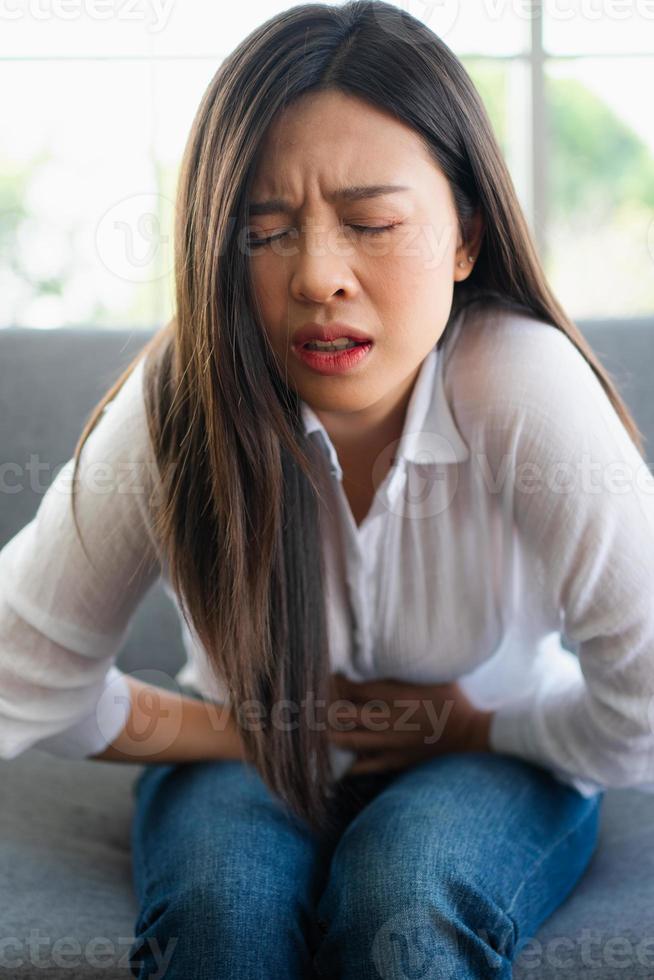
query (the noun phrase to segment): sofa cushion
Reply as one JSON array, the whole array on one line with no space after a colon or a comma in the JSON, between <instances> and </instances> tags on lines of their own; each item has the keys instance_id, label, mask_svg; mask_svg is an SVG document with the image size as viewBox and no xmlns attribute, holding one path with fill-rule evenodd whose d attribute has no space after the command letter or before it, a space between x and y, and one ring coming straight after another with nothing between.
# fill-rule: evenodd
<instances>
[{"instance_id":1,"label":"sofa cushion","mask_svg":"<svg viewBox=\"0 0 654 980\"><path fill-rule=\"evenodd\" d=\"M4 897L1 916L0 973L17 978L45 977L49 980L88 980L101 976L107 980L127 980L132 976L127 959L138 911L131 878L130 839L134 782L144 767L130 764L59 759L34 749L11 761L0 761L3 804L0 814L0 893ZM615 980L616 975L642 980L654 976L654 942L649 923L654 920L654 797L632 790L612 790L607 792L602 808L599 845L577 887L522 950L514 967L515 980L574 980L591 976L596 980Z\"/></svg>"},{"instance_id":2,"label":"sofa cushion","mask_svg":"<svg viewBox=\"0 0 654 980\"><path fill-rule=\"evenodd\" d=\"M598 845L584 874L571 894L543 924L536 937L525 945L516 962L513 974L515 980L587 980L614 980L618 977L641 980L654 978L654 933L650 925L654 920L654 796L631 789L613 789L606 792L602 805Z\"/></svg>"},{"instance_id":3,"label":"sofa cushion","mask_svg":"<svg viewBox=\"0 0 654 980\"><path fill-rule=\"evenodd\" d=\"M130 829L133 806L132 789L142 765L84 760L68 761L32 748L13 761L0 760L1 807L0 812L0 890L2 910L0 914L0 976L77 980L101 976L107 980L124 980L132 976L126 960L138 911L131 880Z\"/></svg>"}]
</instances>

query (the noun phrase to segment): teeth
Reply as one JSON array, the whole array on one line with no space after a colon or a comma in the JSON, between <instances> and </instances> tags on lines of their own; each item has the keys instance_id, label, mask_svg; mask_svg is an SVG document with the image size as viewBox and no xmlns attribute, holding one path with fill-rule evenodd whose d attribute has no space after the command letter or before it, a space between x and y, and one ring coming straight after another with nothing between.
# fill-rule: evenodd
<instances>
[{"instance_id":1,"label":"teeth","mask_svg":"<svg viewBox=\"0 0 654 980\"><path fill-rule=\"evenodd\" d=\"M331 342L318 341L318 340L310 342L305 345L308 349L323 350L342 350L357 346L357 343L346 338L339 338L338 340Z\"/></svg>"}]
</instances>

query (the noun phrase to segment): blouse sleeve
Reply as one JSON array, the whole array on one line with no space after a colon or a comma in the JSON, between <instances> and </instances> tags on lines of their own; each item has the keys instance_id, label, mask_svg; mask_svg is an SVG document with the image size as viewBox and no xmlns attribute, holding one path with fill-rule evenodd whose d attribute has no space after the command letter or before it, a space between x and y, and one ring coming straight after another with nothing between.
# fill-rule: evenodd
<instances>
[{"instance_id":1,"label":"blouse sleeve","mask_svg":"<svg viewBox=\"0 0 654 980\"><path fill-rule=\"evenodd\" d=\"M592 368L564 333L546 324L525 320L493 350L499 356L497 377L487 388L487 446L495 467L504 455L510 462L505 487L513 496L514 527L533 579L528 586L537 589L560 615L561 631L574 643L578 658L570 657L570 670L545 679L526 697L499 707L491 721L490 744L493 750L516 754L550 769L557 778L587 795L609 787L638 787L650 792L654 787L654 478L628 434Z\"/></svg>"},{"instance_id":2,"label":"blouse sleeve","mask_svg":"<svg viewBox=\"0 0 654 980\"><path fill-rule=\"evenodd\" d=\"M160 559L148 518L157 475L148 432L143 399L143 363L142 359L104 412L82 449L76 492L76 512L88 558L74 524L71 501L73 458L63 465L44 494L34 518L0 549L0 758L11 759L33 746L55 755L82 758L102 751L125 726L129 711L129 690L123 673L114 662L125 639L133 613L161 571Z\"/></svg>"}]
</instances>

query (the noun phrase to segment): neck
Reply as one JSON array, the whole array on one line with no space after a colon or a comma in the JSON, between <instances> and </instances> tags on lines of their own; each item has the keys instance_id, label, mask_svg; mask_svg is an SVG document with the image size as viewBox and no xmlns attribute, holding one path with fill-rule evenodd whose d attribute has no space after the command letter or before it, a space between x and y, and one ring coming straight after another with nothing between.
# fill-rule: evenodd
<instances>
[{"instance_id":1,"label":"neck","mask_svg":"<svg viewBox=\"0 0 654 980\"><path fill-rule=\"evenodd\" d=\"M337 453L342 467L355 469L367 468L385 448L401 437L404 426L408 404L420 369L420 364L410 376L376 403L358 412L341 413L320 411L316 413L327 431Z\"/></svg>"}]
</instances>

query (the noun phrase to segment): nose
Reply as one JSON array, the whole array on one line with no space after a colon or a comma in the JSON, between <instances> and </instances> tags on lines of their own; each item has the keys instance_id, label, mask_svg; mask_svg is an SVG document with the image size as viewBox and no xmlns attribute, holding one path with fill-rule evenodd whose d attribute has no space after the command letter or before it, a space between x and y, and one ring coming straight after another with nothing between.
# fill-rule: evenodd
<instances>
[{"instance_id":1,"label":"nose","mask_svg":"<svg viewBox=\"0 0 654 980\"><path fill-rule=\"evenodd\" d=\"M291 264L291 271L289 287L292 297L301 302L324 303L334 296L351 297L357 292L357 281L351 267L352 244L343 242L336 229L333 233L324 227L322 229L308 230L294 241L294 253L288 260Z\"/></svg>"}]
</instances>

